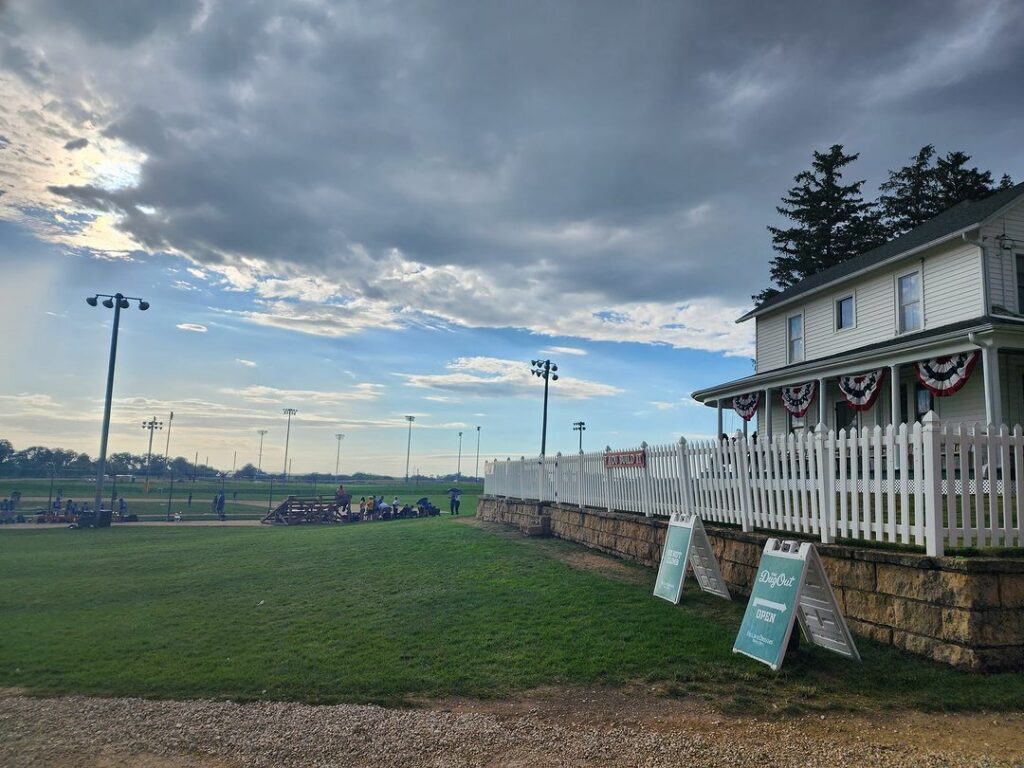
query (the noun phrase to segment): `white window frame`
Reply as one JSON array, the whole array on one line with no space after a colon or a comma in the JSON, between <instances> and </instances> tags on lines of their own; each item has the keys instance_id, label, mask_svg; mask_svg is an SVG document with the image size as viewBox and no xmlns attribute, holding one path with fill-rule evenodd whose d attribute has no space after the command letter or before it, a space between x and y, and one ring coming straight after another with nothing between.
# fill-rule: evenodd
<instances>
[{"instance_id":1,"label":"white window frame","mask_svg":"<svg viewBox=\"0 0 1024 768\"><path fill-rule=\"evenodd\" d=\"M840 295L833 300L833 328L834 332L839 333L854 329L857 325L857 308L856 291L851 291L850 293ZM840 317L839 306L840 302L844 301L849 298L852 303L852 321L851 325L841 328L838 325Z\"/></svg>"},{"instance_id":2,"label":"white window frame","mask_svg":"<svg viewBox=\"0 0 1024 768\"><path fill-rule=\"evenodd\" d=\"M787 364L797 363L805 361L807 357L806 342L806 330L804 312L802 311L786 315L785 324L786 352L786 356ZM799 316L801 333L800 339L801 343L801 355L799 360L792 359L792 338L790 334L791 329L790 324L790 320Z\"/></svg>"},{"instance_id":3,"label":"white window frame","mask_svg":"<svg viewBox=\"0 0 1024 768\"><path fill-rule=\"evenodd\" d=\"M923 273L922 267L918 267L895 274L893 280L896 336L904 335L921 331L925 329L925 315ZM919 313L921 322L919 327L911 329L903 329L901 321L901 308L899 288L900 280L914 274L918 275L919 295L918 301L919 307Z\"/></svg>"}]
</instances>

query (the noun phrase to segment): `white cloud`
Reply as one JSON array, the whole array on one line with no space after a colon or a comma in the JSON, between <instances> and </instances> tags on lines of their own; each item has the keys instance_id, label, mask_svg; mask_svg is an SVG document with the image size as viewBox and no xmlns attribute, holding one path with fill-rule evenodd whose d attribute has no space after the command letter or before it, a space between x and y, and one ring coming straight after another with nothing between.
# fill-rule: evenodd
<instances>
[{"instance_id":1,"label":"white cloud","mask_svg":"<svg viewBox=\"0 0 1024 768\"><path fill-rule=\"evenodd\" d=\"M180 330L198 333L206 333L208 329L205 325L194 323L180 323L175 326Z\"/></svg>"},{"instance_id":2,"label":"white cloud","mask_svg":"<svg viewBox=\"0 0 1024 768\"><path fill-rule=\"evenodd\" d=\"M589 353L582 348L565 346L550 346L541 350L541 354L579 356L585 356Z\"/></svg>"},{"instance_id":3,"label":"white cloud","mask_svg":"<svg viewBox=\"0 0 1024 768\"><path fill-rule=\"evenodd\" d=\"M488 357L463 357L453 361L445 367L451 372L442 374L401 374L412 387L449 392L460 396L481 397L525 397L535 395L540 382L522 361ZM556 388L559 396L567 399L580 400L622 394L622 389L611 385L583 379L560 376L559 380L550 384Z\"/></svg>"},{"instance_id":4,"label":"white cloud","mask_svg":"<svg viewBox=\"0 0 1024 768\"><path fill-rule=\"evenodd\" d=\"M257 363L253 361L245 359L237 358L236 357L235 362L243 366L248 367L257 367Z\"/></svg>"}]
</instances>

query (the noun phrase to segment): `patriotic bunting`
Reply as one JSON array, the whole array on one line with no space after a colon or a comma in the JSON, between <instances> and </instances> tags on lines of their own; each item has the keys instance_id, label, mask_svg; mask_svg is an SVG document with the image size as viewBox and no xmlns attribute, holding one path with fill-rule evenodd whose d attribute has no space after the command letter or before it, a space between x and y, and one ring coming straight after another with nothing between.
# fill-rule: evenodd
<instances>
[{"instance_id":1,"label":"patriotic bunting","mask_svg":"<svg viewBox=\"0 0 1024 768\"><path fill-rule=\"evenodd\" d=\"M885 368L861 374L842 376L838 377L838 386L847 402L855 411L867 411L874 405L881 390L881 386L885 376Z\"/></svg>"},{"instance_id":2,"label":"patriotic bunting","mask_svg":"<svg viewBox=\"0 0 1024 768\"><path fill-rule=\"evenodd\" d=\"M736 396L733 399L733 407L736 413L745 421L750 421L756 413L759 402L759 392L755 392Z\"/></svg>"},{"instance_id":3,"label":"patriotic bunting","mask_svg":"<svg viewBox=\"0 0 1024 768\"><path fill-rule=\"evenodd\" d=\"M938 357L929 360L921 361L916 364L918 378L923 385L936 396L950 396L962 388L970 376L977 361L978 352L969 352L955 355Z\"/></svg>"},{"instance_id":4,"label":"patriotic bunting","mask_svg":"<svg viewBox=\"0 0 1024 768\"><path fill-rule=\"evenodd\" d=\"M816 387L817 382L813 380L804 384L790 387L784 387L780 390L782 402L787 411L797 418L803 417L810 407L815 395Z\"/></svg>"}]
</instances>

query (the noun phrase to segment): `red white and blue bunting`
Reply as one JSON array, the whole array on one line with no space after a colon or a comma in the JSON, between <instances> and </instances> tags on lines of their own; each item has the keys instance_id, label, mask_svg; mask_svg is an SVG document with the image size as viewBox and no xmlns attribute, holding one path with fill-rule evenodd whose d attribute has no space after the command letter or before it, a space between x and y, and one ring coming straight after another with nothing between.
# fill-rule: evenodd
<instances>
[{"instance_id":1,"label":"red white and blue bunting","mask_svg":"<svg viewBox=\"0 0 1024 768\"><path fill-rule=\"evenodd\" d=\"M885 368L861 374L842 376L838 377L838 387L851 408L858 411L867 411L874 405L880 393L885 376Z\"/></svg>"},{"instance_id":2,"label":"red white and blue bunting","mask_svg":"<svg viewBox=\"0 0 1024 768\"><path fill-rule=\"evenodd\" d=\"M750 421L756 414L759 402L759 392L744 394L733 397L733 408L738 415L745 421Z\"/></svg>"},{"instance_id":3,"label":"red white and blue bunting","mask_svg":"<svg viewBox=\"0 0 1024 768\"><path fill-rule=\"evenodd\" d=\"M938 357L929 360L921 361L916 364L918 378L923 385L936 396L949 396L960 390L968 380L977 361L978 352L968 352L955 355Z\"/></svg>"},{"instance_id":4,"label":"red white and blue bunting","mask_svg":"<svg viewBox=\"0 0 1024 768\"><path fill-rule=\"evenodd\" d=\"M790 387L784 387L780 389L782 402L787 411L797 418L803 417L809 409L814 399L817 382L813 380L804 384Z\"/></svg>"}]
</instances>

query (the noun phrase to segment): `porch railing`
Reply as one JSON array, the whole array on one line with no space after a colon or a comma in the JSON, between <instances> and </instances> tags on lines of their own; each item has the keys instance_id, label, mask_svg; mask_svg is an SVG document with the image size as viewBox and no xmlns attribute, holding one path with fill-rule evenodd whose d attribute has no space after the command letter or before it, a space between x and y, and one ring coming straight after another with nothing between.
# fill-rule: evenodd
<instances>
[{"instance_id":1,"label":"porch railing","mask_svg":"<svg viewBox=\"0 0 1024 768\"><path fill-rule=\"evenodd\" d=\"M604 452L491 462L485 464L485 494L665 516L677 511L697 513L707 521L739 525L745 530L759 529L815 535L827 543L838 538L923 546L930 555L942 555L946 547L1024 547L1024 434L1019 424L1012 429L942 423L930 412L920 423L835 432L820 426L812 432L747 439L740 437L719 441L686 441L660 446L641 445L644 461L631 465L606 465Z\"/></svg>"}]
</instances>

